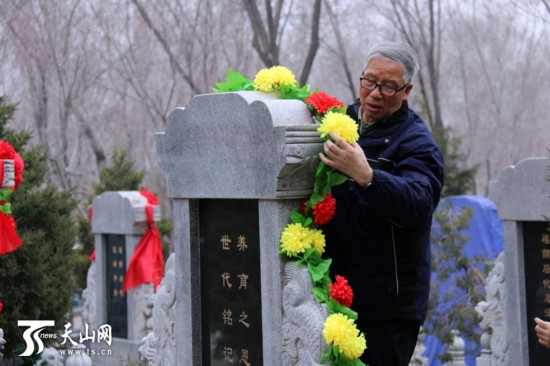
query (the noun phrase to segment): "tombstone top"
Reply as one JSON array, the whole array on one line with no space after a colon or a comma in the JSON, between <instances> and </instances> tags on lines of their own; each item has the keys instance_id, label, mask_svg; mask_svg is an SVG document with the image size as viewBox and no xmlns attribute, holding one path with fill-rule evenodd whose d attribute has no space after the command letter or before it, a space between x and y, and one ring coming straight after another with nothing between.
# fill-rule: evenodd
<instances>
[{"instance_id":1,"label":"tombstone top","mask_svg":"<svg viewBox=\"0 0 550 366\"><path fill-rule=\"evenodd\" d=\"M283 100L271 94L249 91L243 92L198 95L194 97L186 108L175 109L169 116L165 133L157 133L157 149L160 165L166 173L168 195L173 198L289 198L302 197L311 192L317 155L322 149L322 140L306 104L298 100Z\"/></svg>"},{"instance_id":2,"label":"tombstone top","mask_svg":"<svg viewBox=\"0 0 550 366\"><path fill-rule=\"evenodd\" d=\"M144 233L148 227L145 207L147 203L147 199L137 191L118 191L114 192L105 192L94 198L93 202L92 225L92 232L95 234L102 233L132 235L140 235ZM160 221L160 206L155 206L153 212L153 218L155 222Z\"/></svg>"},{"instance_id":3,"label":"tombstone top","mask_svg":"<svg viewBox=\"0 0 550 366\"><path fill-rule=\"evenodd\" d=\"M9 187L13 187L15 184L15 175L14 160L10 159L0 159L0 164L4 165L3 166L3 174L2 181L0 181L0 189L8 188Z\"/></svg>"},{"instance_id":4,"label":"tombstone top","mask_svg":"<svg viewBox=\"0 0 550 366\"><path fill-rule=\"evenodd\" d=\"M490 199L497 205L499 217L501 220L522 221L545 221L544 216L550 216L550 183L547 179L549 173L550 159L541 157L542 158L530 158L520 161L517 165L504 168L500 173L497 180L490 182L489 191Z\"/></svg>"}]
</instances>

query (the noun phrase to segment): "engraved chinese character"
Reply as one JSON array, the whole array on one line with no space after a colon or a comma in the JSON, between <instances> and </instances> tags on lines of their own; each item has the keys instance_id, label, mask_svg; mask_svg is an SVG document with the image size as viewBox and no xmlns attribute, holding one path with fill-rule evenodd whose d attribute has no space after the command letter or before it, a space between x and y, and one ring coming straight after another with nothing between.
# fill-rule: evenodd
<instances>
[{"instance_id":1,"label":"engraved chinese character","mask_svg":"<svg viewBox=\"0 0 550 366\"><path fill-rule=\"evenodd\" d=\"M119 268L123 268L124 266L124 264L122 260L121 259L118 263Z\"/></svg>"},{"instance_id":2,"label":"engraved chinese character","mask_svg":"<svg viewBox=\"0 0 550 366\"><path fill-rule=\"evenodd\" d=\"M550 289L550 279L544 279L543 281L543 285L544 289Z\"/></svg>"},{"instance_id":3,"label":"engraved chinese character","mask_svg":"<svg viewBox=\"0 0 550 366\"><path fill-rule=\"evenodd\" d=\"M118 297L118 290L116 289L113 290L113 295L114 297Z\"/></svg>"},{"instance_id":4,"label":"engraved chinese character","mask_svg":"<svg viewBox=\"0 0 550 366\"><path fill-rule=\"evenodd\" d=\"M246 242L246 238L244 235L240 235L238 238L238 250L241 251L245 251L248 247Z\"/></svg>"},{"instance_id":5,"label":"engraved chinese character","mask_svg":"<svg viewBox=\"0 0 550 366\"><path fill-rule=\"evenodd\" d=\"M239 288L240 290L242 288L247 289L247 279L250 277L246 274L242 273L238 275L239 279L240 279L240 283Z\"/></svg>"},{"instance_id":6,"label":"engraved chinese character","mask_svg":"<svg viewBox=\"0 0 550 366\"><path fill-rule=\"evenodd\" d=\"M542 252L542 258L545 259L550 259L550 249L543 249Z\"/></svg>"},{"instance_id":7,"label":"engraved chinese character","mask_svg":"<svg viewBox=\"0 0 550 366\"><path fill-rule=\"evenodd\" d=\"M81 331L80 334L80 343L82 343L85 341L89 340L92 342L96 341L95 340L95 331L92 331L91 337L89 334L89 327L87 323L83 323L85 324L85 334L84 338Z\"/></svg>"},{"instance_id":8,"label":"engraved chinese character","mask_svg":"<svg viewBox=\"0 0 550 366\"><path fill-rule=\"evenodd\" d=\"M550 245L550 234L546 233L543 233L541 237L541 243L545 245Z\"/></svg>"},{"instance_id":9,"label":"engraved chinese character","mask_svg":"<svg viewBox=\"0 0 550 366\"><path fill-rule=\"evenodd\" d=\"M248 360L248 350L246 349L241 349L241 357L239 363L239 364L243 363L246 366L251 366L251 364Z\"/></svg>"},{"instance_id":10,"label":"engraved chinese character","mask_svg":"<svg viewBox=\"0 0 550 366\"><path fill-rule=\"evenodd\" d=\"M118 253L121 254L123 253L123 248L124 247L120 246L118 248Z\"/></svg>"},{"instance_id":11,"label":"engraved chinese character","mask_svg":"<svg viewBox=\"0 0 550 366\"><path fill-rule=\"evenodd\" d=\"M119 275L115 274L113 276L113 282L117 282L118 280L118 276Z\"/></svg>"},{"instance_id":12,"label":"engraved chinese character","mask_svg":"<svg viewBox=\"0 0 550 366\"><path fill-rule=\"evenodd\" d=\"M542 272L546 274L550 274L550 264L545 264L544 263Z\"/></svg>"},{"instance_id":13,"label":"engraved chinese character","mask_svg":"<svg viewBox=\"0 0 550 366\"><path fill-rule=\"evenodd\" d=\"M223 319L224 325L232 325L232 313L231 309L224 309L223 312Z\"/></svg>"},{"instance_id":14,"label":"engraved chinese character","mask_svg":"<svg viewBox=\"0 0 550 366\"><path fill-rule=\"evenodd\" d=\"M66 325L65 323L65 332L60 336L64 339L61 345L65 344L68 339L73 345L74 345L78 344L70 337L71 332L72 333L70 329L71 327L71 323L67 323Z\"/></svg>"},{"instance_id":15,"label":"engraved chinese character","mask_svg":"<svg viewBox=\"0 0 550 366\"><path fill-rule=\"evenodd\" d=\"M233 356L233 351L231 347L225 347L225 345L223 350L224 356L224 361L227 361L231 363L234 363Z\"/></svg>"},{"instance_id":16,"label":"engraved chinese character","mask_svg":"<svg viewBox=\"0 0 550 366\"><path fill-rule=\"evenodd\" d=\"M550 294L545 294L544 302L550 304Z\"/></svg>"},{"instance_id":17,"label":"engraved chinese character","mask_svg":"<svg viewBox=\"0 0 550 366\"><path fill-rule=\"evenodd\" d=\"M228 235L223 235L220 241L222 245L222 250L230 250L230 246L231 240Z\"/></svg>"},{"instance_id":18,"label":"engraved chinese character","mask_svg":"<svg viewBox=\"0 0 550 366\"><path fill-rule=\"evenodd\" d=\"M240 315L239 323L241 323L247 328L249 328L251 324L245 321L248 317L248 316L243 310L242 313Z\"/></svg>"},{"instance_id":19,"label":"engraved chinese character","mask_svg":"<svg viewBox=\"0 0 550 366\"><path fill-rule=\"evenodd\" d=\"M113 254L116 254L116 247L114 246L113 245L112 250Z\"/></svg>"},{"instance_id":20,"label":"engraved chinese character","mask_svg":"<svg viewBox=\"0 0 550 366\"><path fill-rule=\"evenodd\" d=\"M112 340L112 329L110 325L107 324L101 325L97 331L97 338L98 344L101 340L105 340L105 341L110 347Z\"/></svg>"},{"instance_id":21,"label":"engraved chinese character","mask_svg":"<svg viewBox=\"0 0 550 366\"><path fill-rule=\"evenodd\" d=\"M223 287L226 287L226 283L228 288L231 288L232 286L232 285L229 280L230 280L231 276L229 272L224 272L221 277L222 277L222 281Z\"/></svg>"}]
</instances>

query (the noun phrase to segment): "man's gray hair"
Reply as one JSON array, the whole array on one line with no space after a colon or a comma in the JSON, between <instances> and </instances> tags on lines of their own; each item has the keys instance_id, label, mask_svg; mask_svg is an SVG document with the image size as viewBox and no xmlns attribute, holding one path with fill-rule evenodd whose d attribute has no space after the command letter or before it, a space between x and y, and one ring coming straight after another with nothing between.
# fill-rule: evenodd
<instances>
[{"instance_id":1,"label":"man's gray hair","mask_svg":"<svg viewBox=\"0 0 550 366\"><path fill-rule=\"evenodd\" d=\"M367 60L364 69L366 69L371 60L375 58L381 57L389 59L400 65L404 71L404 83L410 83L418 71L419 69L418 57L414 49L406 43L388 42L383 42L377 44L368 51L367 56Z\"/></svg>"}]
</instances>

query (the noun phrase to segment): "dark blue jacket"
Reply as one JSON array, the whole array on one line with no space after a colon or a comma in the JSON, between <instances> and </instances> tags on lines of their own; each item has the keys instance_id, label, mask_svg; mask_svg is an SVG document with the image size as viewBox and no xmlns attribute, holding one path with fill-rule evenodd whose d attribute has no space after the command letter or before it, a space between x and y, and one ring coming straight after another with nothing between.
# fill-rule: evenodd
<instances>
[{"instance_id":1,"label":"dark blue jacket","mask_svg":"<svg viewBox=\"0 0 550 366\"><path fill-rule=\"evenodd\" d=\"M353 308L362 319L416 319L422 324L426 315L429 292L431 267L430 234L433 213L439 201L443 183L444 169L443 157L431 134L419 116L409 108L405 99L400 109L391 116L367 128L360 136L358 141L374 171L374 177L371 185L365 190L351 180L332 188L333 196L336 200L336 210L334 218L323 228L326 236L327 256L333 260L330 270L332 277L338 274L347 278L354 291ZM348 107L348 115L358 121L358 101Z\"/></svg>"}]
</instances>

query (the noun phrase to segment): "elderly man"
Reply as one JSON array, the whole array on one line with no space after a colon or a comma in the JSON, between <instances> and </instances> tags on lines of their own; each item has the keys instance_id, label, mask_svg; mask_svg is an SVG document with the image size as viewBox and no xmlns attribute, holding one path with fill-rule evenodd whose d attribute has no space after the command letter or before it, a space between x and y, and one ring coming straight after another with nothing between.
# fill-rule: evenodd
<instances>
[{"instance_id":1,"label":"elderly man","mask_svg":"<svg viewBox=\"0 0 550 366\"><path fill-rule=\"evenodd\" d=\"M335 216L324 228L327 242L327 255L332 258L331 273L345 276L353 288L355 296L352 308L359 313L358 328L365 333L368 346L361 360L371 366L407 366L415 348L420 326L426 317L431 271L430 234L433 213L439 201L443 183L444 165L442 154L431 134L419 116L408 107L407 99L413 87L413 79L418 69L416 52L406 44L387 42L376 45L368 52L366 65L359 80L360 98L347 109L347 114L359 123L360 139L351 145L334 134L324 145L325 156L320 153L320 159L349 178L347 182L333 188L332 192L337 204Z\"/></svg>"}]
</instances>

